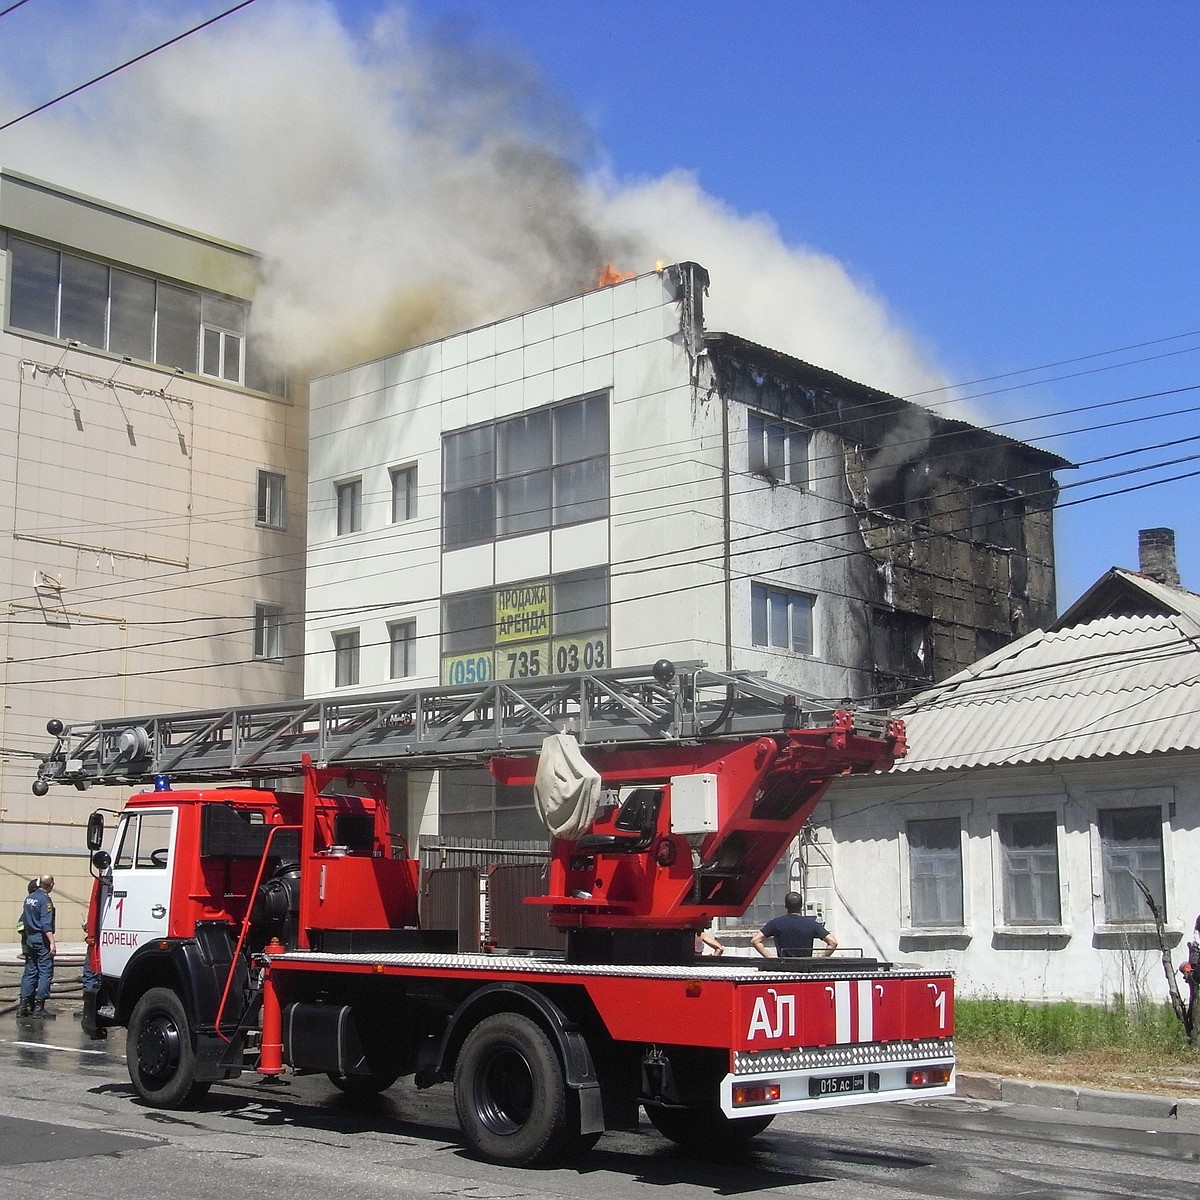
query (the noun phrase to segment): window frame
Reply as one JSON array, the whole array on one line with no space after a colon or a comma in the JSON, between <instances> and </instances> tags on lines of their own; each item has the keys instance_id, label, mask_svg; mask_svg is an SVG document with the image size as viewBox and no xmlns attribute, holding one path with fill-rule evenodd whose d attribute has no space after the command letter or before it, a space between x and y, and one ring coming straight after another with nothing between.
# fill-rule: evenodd
<instances>
[{"instance_id":1,"label":"window frame","mask_svg":"<svg viewBox=\"0 0 1200 1200\"><path fill-rule=\"evenodd\" d=\"M1065 869L1064 816L1061 804L1044 802L1035 797L1003 800L991 805L992 817L991 839L993 878L994 933L1021 936L1069 936L1069 931L1064 923L1065 915L1069 913L1068 874ZM1058 908L1057 920L1019 920L1014 918L1010 904L1009 864L1004 825L1009 822L1033 817L1048 817L1053 829L1054 892Z\"/></svg>"},{"instance_id":2,"label":"window frame","mask_svg":"<svg viewBox=\"0 0 1200 1200\"><path fill-rule=\"evenodd\" d=\"M607 389L524 411L497 421L446 432L442 438L441 520L443 552L514 537L608 519L611 503L610 455L611 439L611 395ZM603 424L602 447L587 444Z\"/></svg>"},{"instance_id":3,"label":"window frame","mask_svg":"<svg viewBox=\"0 0 1200 1200\"><path fill-rule=\"evenodd\" d=\"M415 619L409 618L387 623L389 652L389 679L393 680L410 678L416 675L417 623ZM397 671L397 650L403 646L404 670ZM403 630L403 637L397 637Z\"/></svg>"},{"instance_id":4,"label":"window frame","mask_svg":"<svg viewBox=\"0 0 1200 1200\"><path fill-rule=\"evenodd\" d=\"M391 524L398 524L416 519L418 512L418 467L414 462L389 468L389 477L391 492ZM402 480L403 488L397 489Z\"/></svg>"},{"instance_id":5,"label":"window frame","mask_svg":"<svg viewBox=\"0 0 1200 1200\"><path fill-rule=\"evenodd\" d=\"M363 484L362 475L337 481L334 485L335 499L335 535L339 537L351 536L362 531L363 513Z\"/></svg>"},{"instance_id":6,"label":"window frame","mask_svg":"<svg viewBox=\"0 0 1200 1200\"><path fill-rule=\"evenodd\" d=\"M750 643L753 648L764 652L794 654L804 658L816 658L818 653L817 616L818 597L812 593L751 579L750 602ZM787 645L772 640L774 626L771 604L772 598L785 600L787 607ZM802 601L807 603L806 635L804 639L807 648L797 648L795 610ZM762 607L762 620L759 615L760 595Z\"/></svg>"},{"instance_id":7,"label":"window frame","mask_svg":"<svg viewBox=\"0 0 1200 1200\"><path fill-rule=\"evenodd\" d=\"M1140 918L1116 919L1110 909L1110 877L1104 843L1103 819L1105 815L1141 810L1154 811L1158 816L1157 827L1162 889L1160 897L1165 924L1169 930L1182 928L1174 915L1172 899L1175 895L1172 855L1169 851L1172 843L1171 809L1174 803L1174 791L1172 787L1125 788L1119 791L1090 793L1088 797L1091 820L1090 832L1092 867L1093 919L1095 932L1099 934L1149 933L1155 930L1155 922L1140 893L1136 891L1135 908L1142 914Z\"/></svg>"},{"instance_id":8,"label":"window frame","mask_svg":"<svg viewBox=\"0 0 1200 1200\"><path fill-rule=\"evenodd\" d=\"M256 475L256 525L262 528L285 531L287 527L287 479L286 474L266 468L258 468Z\"/></svg>"},{"instance_id":9,"label":"window frame","mask_svg":"<svg viewBox=\"0 0 1200 1200\"><path fill-rule=\"evenodd\" d=\"M811 491L811 474L812 430L795 422L750 410L747 419L747 465L749 473L768 479L774 484L783 484L804 491Z\"/></svg>"},{"instance_id":10,"label":"window frame","mask_svg":"<svg viewBox=\"0 0 1200 1200\"><path fill-rule=\"evenodd\" d=\"M284 657L284 606L267 602L256 602L254 617L254 636L253 657L255 661L282 661Z\"/></svg>"},{"instance_id":11,"label":"window frame","mask_svg":"<svg viewBox=\"0 0 1200 1200\"><path fill-rule=\"evenodd\" d=\"M945 805L937 804L916 810L911 809L902 816L899 827L901 920L900 937L942 937L947 936L970 937L968 902L970 894L969 883L969 862L965 813L961 805ZM910 830L913 825L928 822L954 820L958 826L958 857L961 911L959 923L917 924L914 919L913 878L913 848Z\"/></svg>"},{"instance_id":12,"label":"window frame","mask_svg":"<svg viewBox=\"0 0 1200 1200\"><path fill-rule=\"evenodd\" d=\"M361 680L361 630L357 628L333 631L331 636L334 659L334 687L339 689L358 686Z\"/></svg>"},{"instance_id":13,"label":"window frame","mask_svg":"<svg viewBox=\"0 0 1200 1200\"><path fill-rule=\"evenodd\" d=\"M20 270L20 247L29 247L36 253L55 256L56 272L52 302L41 307L53 310L52 329L41 327L29 328L14 322L12 300L5 311L5 328L17 333L63 341L77 341L86 348L244 388L249 370L247 331L251 306L247 300L134 269L128 264L108 261L70 248L16 235L10 239L10 291L26 289L33 276ZM84 290L64 288L64 261L78 262L96 273L104 272L105 284L102 315L103 335L98 342L94 336L80 337L83 330L63 327L64 304L81 303L80 313L89 306ZM128 322L133 311L122 304L123 320L118 325L114 312L121 299L115 281L142 280L153 290L147 325L138 328ZM204 369L209 334L217 334L217 370ZM34 296L50 301L48 286L31 291L19 301L22 307ZM188 333L193 333L191 350L181 355ZM186 315L186 326L177 320L172 330L168 318ZM238 321L219 319L222 307ZM136 332L136 347L128 342L131 331ZM211 320L205 317L206 306L216 314ZM167 304L172 295L177 303ZM195 328L191 328L194 308Z\"/></svg>"}]
</instances>

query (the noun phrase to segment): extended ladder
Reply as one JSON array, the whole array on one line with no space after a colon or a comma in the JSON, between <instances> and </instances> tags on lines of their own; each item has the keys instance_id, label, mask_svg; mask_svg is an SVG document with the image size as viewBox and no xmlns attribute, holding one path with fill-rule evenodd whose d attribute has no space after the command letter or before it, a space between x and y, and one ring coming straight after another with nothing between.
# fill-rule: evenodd
<instances>
[{"instance_id":1,"label":"extended ladder","mask_svg":"<svg viewBox=\"0 0 1200 1200\"><path fill-rule=\"evenodd\" d=\"M419 688L370 694L112 719L66 725L53 720L47 727L57 743L40 765L34 791L44 795L50 784L141 784L163 775L179 781L239 780L299 773L304 754L317 765L367 769L476 765L493 756L537 750L546 735L571 732L581 745L648 745L749 737L833 724L832 710L807 704L794 691L752 672L713 672L697 662L673 664L664 660L654 665L448 687ZM855 713L857 732L883 738L889 723L883 714Z\"/></svg>"}]
</instances>

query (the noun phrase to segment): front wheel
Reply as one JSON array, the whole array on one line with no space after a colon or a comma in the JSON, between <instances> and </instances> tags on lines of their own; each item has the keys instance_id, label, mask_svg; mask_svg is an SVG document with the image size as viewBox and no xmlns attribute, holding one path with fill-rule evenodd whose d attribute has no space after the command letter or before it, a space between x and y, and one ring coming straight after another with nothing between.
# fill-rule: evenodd
<instances>
[{"instance_id":1,"label":"front wheel","mask_svg":"<svg viewBox=\"0 0 1200 1200\"><path fill-rule=\"evenodd\" d=\"M174 992L166 988L154 988L147 991L136 1003L127 1029L126 1054L130 1077L140 1097L156 1107L172 1109L190 1107L208 1091L211 1083L196 1081L196 1059L191 1030L183 1004Z\"/></svg>"},{"instance_id":2,"label":"front wheel","mask_svg":"<svg viewBox=\"0 0 1200 1200\"><path fill-rule=\"evenodd\" d=\"M718 1108L674 1108L646 1104L645 1110L650 1121L663 1136L688 1150L709 1154L720 1154L735 1150L766 1129L772 1123L773 1115L764 1115L734 1119L729 1118Z\"/></svg>"},{"instance_id":3,"label":"front wheel","mask_svg":"<svg viewBox=\"0 0 1200 1200\"><path fill-rule=\"evenodd\" d=\"M500 1013L483 1019L467 1036L460 1052L454 1078L456 1112L468 1144L479 1156L503 1165L535 1166L586 1150L589 1140L580 1134L578 1100L567 1084L560 1061L547 1034L532 1019L517 1013Z\"/></svg>"}]
</instances>

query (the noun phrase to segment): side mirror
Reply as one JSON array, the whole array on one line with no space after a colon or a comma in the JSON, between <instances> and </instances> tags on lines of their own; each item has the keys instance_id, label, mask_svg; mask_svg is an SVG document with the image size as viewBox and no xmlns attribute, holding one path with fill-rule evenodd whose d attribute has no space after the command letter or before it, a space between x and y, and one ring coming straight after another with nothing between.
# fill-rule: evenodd
<instances>
[{"instance_id":1,"label":"side mirror","mask_svg":"<svg viewBox=\"0 0 1200 1200\"><path fill-rule=\"evenodd\" d=\"M90 814L87 824L86 844L89 851L98 851L102 845L105 827L103 814L97 810Z\"/></svg>"},{"instance_id":2,"label":"side mirror","mask_svg":"<svg viewBox=\"0 0 1200 1200\"><path fill-rule=\"evenodd\" d=\"M111 866L111 857L106 851L100 850L95 850L91 856L91 863L96 872L101 875L107 872Z\"/></svg>"}]
</instances>

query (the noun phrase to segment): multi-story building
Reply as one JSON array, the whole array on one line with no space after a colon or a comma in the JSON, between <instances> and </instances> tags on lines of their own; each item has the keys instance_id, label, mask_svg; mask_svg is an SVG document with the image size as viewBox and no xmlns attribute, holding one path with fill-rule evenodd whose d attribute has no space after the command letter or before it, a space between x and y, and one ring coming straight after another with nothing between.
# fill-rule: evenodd
<instances>
[{"instance_id":1,"label":"multi-story building","mask_svg":"<svg viewBox=\"0 0 1200 1200\"><path fill-rule=\"evenodd\" d=\"M57 876L61 931L68 941L90 889L81 824L98 798L56 790L42 799L32 795L33 753L48 749L47 722L298 697L302 690L301 670L307 427L304 407L291 403L256 351L248 318L258 278L257 256L245 249L10 172L1 172L0 181L0 584L3 594L3 652L0 668L0 911L17 912L29 876L47 869Z\"/></svg>"},{"instance_id":2,"label":"multi-story building","mask_svg":"<svg viewBox=\"0 0 1200 1200\"><path fill-rule=\"evenodd\" d=\"M703 325L706 272L682 263L329 376L312 384L305 690L310 694L367 691L417 684L453 684L672 659L764 673L816 698L886 704L948 674L1054 616L1053 472L1064 460ZM409 780L407 831L487 838L536 836L536 819L525 797L504 796L482 775L455 772L452 781Z\"/></svg>"}]
</instances>

